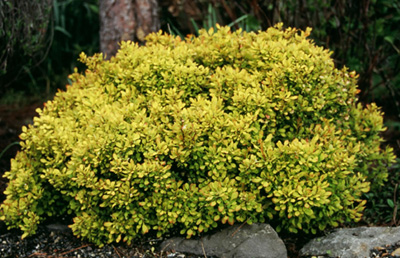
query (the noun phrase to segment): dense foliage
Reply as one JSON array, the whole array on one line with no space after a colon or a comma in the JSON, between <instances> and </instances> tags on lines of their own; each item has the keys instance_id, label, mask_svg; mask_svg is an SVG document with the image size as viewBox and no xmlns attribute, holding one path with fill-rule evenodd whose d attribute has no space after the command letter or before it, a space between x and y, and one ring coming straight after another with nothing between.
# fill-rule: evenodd
<instances>
[{"instance_id":1,"label":"dense foliage","mask_svg":"<svg viewBox=\"0 0 400 258\"><path fill-rule=\"evenodd\" d=\"M117 56L106 62L99 54L89 58L82 54L80 59L89 66L84 76L75 72L71 77L73 84L49 101L29 128L24 128L21 137L22 150L12 162L12 168L5 176L11 181L5 193L8 197L1 206L1 218L11 227L20 227L26 236L34 233L38 224L49 217L69 214L75 218L71 227L75 234L100 245L109 242L130 241L149 232L162 236L174 229L190 237L227 223L244 222L248 223L279 220L278 230L316 232L346 221L359 221L365 204L361 196L387 179L387 167L395 160L391 148L381 149L382 114L374 103L365 107L357 103L356 74L345 69L336 69L328 51L314 45L307 37L311 30L284 29L280 25L260 33L233 32L227 27L201 32L198 37L190 36L183 41L179 38L159 33L148 36L147 46L143 47L124 41Z\"/></svg>"},{"instance_id":2,"label":"dense foliage","mask_svg":"<svg viewBox=\"0 0 400 258\"><path fill-rule=\"evenodd\" d=\"M361 90L362 102L374 101L386 106L392 106L386 111L396 115L400 115L400 104L395 100L400 98L400 77L397 72L400 68L400 28L398 24L400 20L400 2L388 0L356 1L305 0L301 1L297 0L279 1L267 0L263 1L241 0L234 0L227 4L223 1L208 1L194 0L192 5L180 6L179 2L173 1L163 1L166 8L179 22L172 23L184 33L190 31L194 34L196 26L202 24L205 28L214 26L216 22L220 24L230 24L234 23L234 27L256 31L261 28L265 29L279 22L283 22L287 26L305 29L307 27L313 27L312 38L319 44L334 51L333 56L335 63L341 67L345 65L360 74L358 85Z\"/></svg>"}]
</instances>

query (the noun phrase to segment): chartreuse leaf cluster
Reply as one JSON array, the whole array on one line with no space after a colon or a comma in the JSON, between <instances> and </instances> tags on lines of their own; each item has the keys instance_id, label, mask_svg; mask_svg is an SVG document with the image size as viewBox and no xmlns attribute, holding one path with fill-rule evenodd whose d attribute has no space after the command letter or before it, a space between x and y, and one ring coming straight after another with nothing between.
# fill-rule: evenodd
<instances>
[{"instance_id":1,"label":"chartreuse leaf cluster","mask_svg":"<svg viewBox=\"0 0 400 258\"><path fill-rule=\"evenodd\" d=\"M122 241L130 243L148 233L160 237L172 232L178 232L189 237L203 233L225 224L278 221L277 230L315 232L348 221L360 221L365 204L362 195L386 181L388 168L394 161L393 149L381 147L382 114L375 104L364 107L357 103L357 75L345 69L336 69L328 51L315 45L307 38L311 30L282 29L282 24L258 33L238 31L233 32L227 27L200 31L199 37L189 36L184 40L160 32L147 37L146 47L123 41L117 55L107 62L100 54L89 58L82 53L80 60L89 67L84 74L74 73L70 77L73 82L66 91L60 92L40 110L32 125L24 128L20 136L22 149L12 161L12 167L5 175L10 181L6 192L7 198L1 206L1 218L11 228L20 228L26 236L35 233L38 224L51 217L69 214L74 218L71 227L74 234L99 245Z\"/></svg>"}]
</instances>

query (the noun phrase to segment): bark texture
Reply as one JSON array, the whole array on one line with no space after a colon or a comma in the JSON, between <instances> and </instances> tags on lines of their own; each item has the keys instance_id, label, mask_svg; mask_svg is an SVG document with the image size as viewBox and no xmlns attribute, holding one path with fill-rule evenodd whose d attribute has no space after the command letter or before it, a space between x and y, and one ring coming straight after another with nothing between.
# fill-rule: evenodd
<instances>
[{"instance_id":1,"label":"bark texture","mask_svg":"<svg viewBox=\"0 0 400 258\"><path fill-rule=\"evenodd\" d=\"M143 42L145 36L152 32L157 32L160 28L160 22L158 8L158 4L157 0L136 0L136 9L137 27L136 36L137 40Z\"/></svg>"},{"instance_id":2,"label":"bark texture","mask_svg":"<svg viewBox=\"0 0 400 258\"><path fill-rule=\"evenodd\" d=\"M160 26L158 11L158 4L157 0L100 0L99 10L100 20L100 49L107 59L116 54L119 47L119 42L129 40L143 42L145 36L151 32L159 30Z\"/></svg>"}]
</instances>

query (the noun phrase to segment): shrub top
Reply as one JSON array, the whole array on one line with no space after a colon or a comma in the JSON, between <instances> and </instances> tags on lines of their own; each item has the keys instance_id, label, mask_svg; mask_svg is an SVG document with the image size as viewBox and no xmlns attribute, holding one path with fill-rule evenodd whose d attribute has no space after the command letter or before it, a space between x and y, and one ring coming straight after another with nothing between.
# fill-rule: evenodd
<instances>
[{"instance_id":1,"label":"shrub top","mask_svg":"<svg viewBox=\"0 0 400 258\"><path fill-rule=\"evenodd\" d=\"M356 221L361 218L365 203L360 196L387 178L387 167L395 160L391 149L381 150L382 114L374 104L363 107L357 103L357 75L346 68L336 69L328 51L316 46L307 38L311 30L282 29L282 24L263 32L251 33L232 31L227 27L219 27L218 31L201 31L198 37L188 36L185 40L161 33L148 35L146 47L129 42L122 42L120 52L108 62L99 54L89 58L82 54L80 59L89 67L84 75L77 73L71 75L72 85L49 101L29 128L24 128L21 137L22 150L12 162L12 169L5 175L11 180L6 192L7 198L1 207L2 218L11 227L20 227L28 235L35 232L37 224L49 217L70 214L75 218L71 227L75 234L100 245L109 242L130 241L151 231L160 236L178 230L189 237L227 223L273 221L279 230L316 232L346 221Z\"/></svg>"}]
</instances>

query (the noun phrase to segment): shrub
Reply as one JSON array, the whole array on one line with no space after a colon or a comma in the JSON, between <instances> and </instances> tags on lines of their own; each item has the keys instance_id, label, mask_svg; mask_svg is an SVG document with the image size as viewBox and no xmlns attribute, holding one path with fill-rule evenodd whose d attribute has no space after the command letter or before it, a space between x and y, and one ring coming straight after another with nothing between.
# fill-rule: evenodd
<instances>
[{"instance_id":1,"label":"shrub","mask_svg":"<svg viewBox=\"0 0 400 258\"><path fill-rule=\"evenodd\" d=\"M395 160L391 149L381 150L382 114L374 103L364 108L357 103L356 73L335 69L328 51L316 46L306 38L311 30L282 29L282 24L259 33L233 32L227 27L201 32L198 37L189 36L186 40L160 33L147 36L147 46L141 47L130 42L122 42L120 52L108 62L100 54L89 58L82 54L80 59L89 67L84 76L75 72L71 77L73 84L49 101L29 128L24 127L21 136L22 151L18 153L6 175L10 182L6 192L7 198L1 206L2 219L11 227L18 227L24 231L24 237L34 233L38 224L47 218L69 214L75 218L71 228L75 234L99 245L109 242L130 241L151 232L160 236L178 230L189 237L212 229L225 223L279 221L278 230L316 232L346 221L359 221L366 202L360 196L387 179L387 167Z\"/></svg>"}]
</instances>

